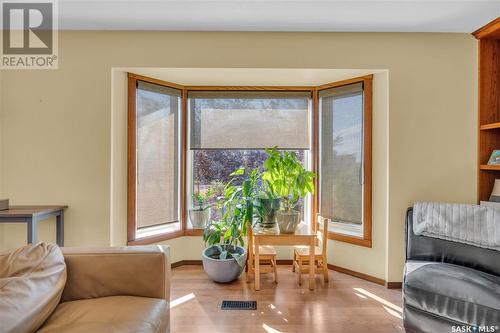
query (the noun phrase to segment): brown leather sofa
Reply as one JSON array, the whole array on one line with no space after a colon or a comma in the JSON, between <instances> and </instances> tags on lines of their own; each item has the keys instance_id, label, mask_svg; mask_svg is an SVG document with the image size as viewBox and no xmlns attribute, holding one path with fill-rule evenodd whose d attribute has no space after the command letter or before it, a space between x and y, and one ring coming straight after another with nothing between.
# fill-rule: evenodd
<instances>
[{"instance_id":1,"label":"brown leather sofa","mask_svg":"<svg viewBox=\"0 0 500 333\"><path fill-rule=\"evenodd\" d=\"M170 312L169 308L170 286L170 267L168 246L143 246L138 247L92 248L61 248L65 264L62 264L61 252L56 248L55 257L58 253L61 263L47 266L45 272L39 262L34 269L24 267L16 272L21 278L1 280L8 272L8 258L0 256L0 293L4 287L4 303L0 305L5 326L0 324L0 333L9 332L72 333L88 332L99 333L162 333L170 331ZM62 292L55 296L44 296L44 291L39 292L36 285L44 280L53 288L63 282ZM16 303L16 295L25 300L37 299L35 305L31 304L20 312L21 304ZM8 321L19 317L19 314L28 316L9 328ZM46 278L51 274L56 277L57 281ZM11 310L16 311L9 317L7 312ZM5 297L10 297L9 303L5 303ZM56 303L46 298L56 298ZM18 295L13 288L18 288Z\"/></svg>"}]
</instances>

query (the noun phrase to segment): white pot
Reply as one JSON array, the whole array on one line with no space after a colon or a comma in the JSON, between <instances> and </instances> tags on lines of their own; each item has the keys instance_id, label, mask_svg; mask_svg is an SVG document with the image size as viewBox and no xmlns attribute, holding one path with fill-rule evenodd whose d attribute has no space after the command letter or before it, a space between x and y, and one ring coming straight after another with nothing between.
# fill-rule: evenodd
<instances>
[{"instance_id":1,"label":"white pot","mask_svg":"<svg viewBox=\"0 0 500 333\"><path fill-rule=\"evenodd\" d=\"M203 210L195 209L189 209L189 218L193 228L198 229L204 229L209 221L211 217L211 208L207 208Z\"/></svg>"},{"instance_id":2,"label":"white pot","mask_svg":"<svg viewBox=\"0 0 500 333\"><path fill-rule=\"evenodd\" d=\"M280 233L285 234L290 234L294 233L297 227L300 222L300 212L293 210L285 211L287 210L280 210L276 212L276 218L280 231Z\"/></svg>"}]
</instances>

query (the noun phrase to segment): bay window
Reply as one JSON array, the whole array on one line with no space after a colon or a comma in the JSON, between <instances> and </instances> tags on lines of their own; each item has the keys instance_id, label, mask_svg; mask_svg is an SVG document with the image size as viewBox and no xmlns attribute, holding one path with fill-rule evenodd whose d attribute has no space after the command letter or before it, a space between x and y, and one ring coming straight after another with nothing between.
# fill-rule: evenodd
<instances>
[{"instance_id":1,"label":"bay window","mask_svg":"<svg viewBox=\"0 0 500 333\"><path fill-rule=\"evenodd\" d=\"M329 228L329 238L371 247L371 76L314 87L223 87L183 86L129 73L128 115L128 244L144 244L185 235L201 235L202 229L193 229L189 220L188 209L193 208L192 194L210 187L220 196L231 172L241 167L249 169L261 168L267 156L265 149L273 147L294 152L305 167L317 173L315 194L300 201L297 208L301 211L302 220L308 223L315 221L312 217L319 213L333 221ZM215 209L212 218L219 218Z\"/></svg>"}]
</instances>

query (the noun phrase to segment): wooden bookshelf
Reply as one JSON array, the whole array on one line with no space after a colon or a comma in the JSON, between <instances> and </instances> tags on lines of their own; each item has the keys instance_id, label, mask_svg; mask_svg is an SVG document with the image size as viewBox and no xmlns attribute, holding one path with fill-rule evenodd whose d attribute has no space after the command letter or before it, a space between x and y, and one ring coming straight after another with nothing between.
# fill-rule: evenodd
<instances>
[{"instance_id":1,"label":"wooden bookshelf","mask_svg":"<svg viewBox=\"0 0 500 333\"><path fill-rule=\"evenodd\" d=\"M477 183L477 202L488 200L494 183L495 179L500 179L500 165L487 165L488 160L493 150L500 150L500 16L498 18L474 32L473 35L478 41L478 85L478 147L477 160L478 166Z\"/></svg>"},{"instance_id":2,"label":"wooden bookshelf","mask_svg":"<svg viewBox=\"0 0 500 333\"><path fill-rule=\"evenodd\" d=\"M497 123L492 123L488 124L480 125L480 130L486 130L499 129L500 127L500 122L495 122Z\"/></svg>"},{"instance_id":3,"label":"wooden bookshelf","mask_svg":"<svg viewBox=\"0 0 500 333\"><path fill-rule=\"evenodd\" d=\"M480 170L484 170L495 171L500 170L500 165L480 165Z\"/></svg>"}]
</instances>

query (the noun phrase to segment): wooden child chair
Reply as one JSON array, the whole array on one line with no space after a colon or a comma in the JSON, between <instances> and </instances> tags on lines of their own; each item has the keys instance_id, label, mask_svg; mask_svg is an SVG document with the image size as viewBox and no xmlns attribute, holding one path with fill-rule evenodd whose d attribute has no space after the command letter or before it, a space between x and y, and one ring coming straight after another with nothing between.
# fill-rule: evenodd
<instances>
[{"instance_id":1,"label":"wooden child chair","mask_svg":"<svg viewBox=\"0 0 500 333\"><path fill-rule=\"evenodd\" d=\"M318 215L317 218L317 222L313 229L316 233L315 260L313 264L315 265L315 272L323 273L324 282L328 282L327 252L327 241L328 227L330 220ZM298 271L299 286L301 284L301 274L309 272L309 253L309 247L298 246L294 250L294 254L292 270L293 272Z\"/></svg>"},{"instance_id":2,"label":"wooden child chair","mask_svg":"<svg viewBox=\"0 0 500 333\"><path fill-rule=\"evenodd\" d=\"M260 266L259 268L261 273L274 272L274 277L275 283L278 283L276 258L277 256L275 248L272 246L263 246L259 246L259 262ZM254 249L253 232L251 227L248 227L247 231L248 239L248 247L247 276L247 282L250 282L250 276L253 276L254 272Z\"/></svg>"}]
</instances>

